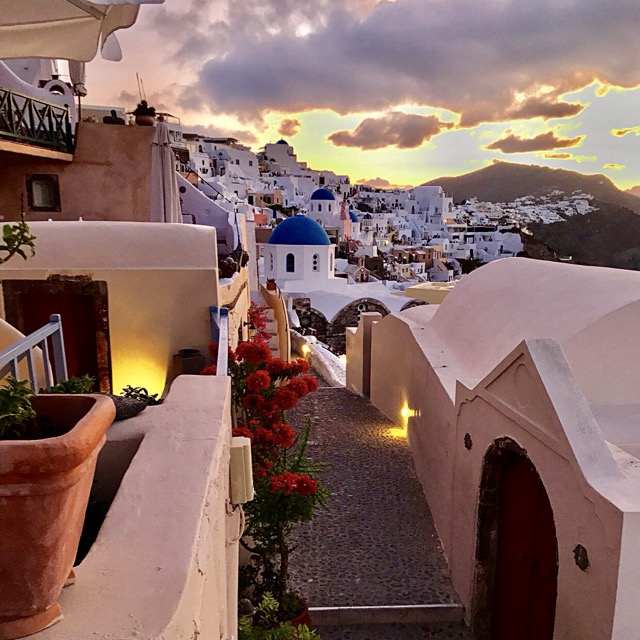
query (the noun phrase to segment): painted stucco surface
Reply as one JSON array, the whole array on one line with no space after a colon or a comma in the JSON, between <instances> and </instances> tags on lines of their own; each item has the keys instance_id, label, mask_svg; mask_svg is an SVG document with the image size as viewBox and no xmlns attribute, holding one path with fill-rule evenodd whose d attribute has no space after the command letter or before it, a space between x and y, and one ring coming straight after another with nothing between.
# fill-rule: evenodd
<instances>
[{"instance_id":1,"label":"painted stucco surface","mask_svg":"<svg viewBox=\"0 0 640 640\"><path fill-rule=\"evenodd\" d=\"M2 164L0 171L0 209L7 220L18 220L20 212L20 196L25 190L25 179L28 174L45 174L58 176L61 206L61 212L29 213L28 220L76 220L80 217L86 220L131 220L146 221L150 219L150 193L151 143L155 127L118 126L80 122L78 126L77 144L73 161L69 163L16 155Z\"/></svg>"},{"instance_id":2,"label":"painted stucco surface","mask_svg":"<svg viewBox=\"0 0 640 640\"><path fill-rule=\"evenodd\" d=\"M533 261L520 258L496 261L465 277L438 307L422 307L387 316L373 327L371 400L398 424L403 424L402 409L409 410L408 436L416 467L449 561L455 586L473 619L476 602L476 547L478 531L478 503L485 454L497 439L507 437L524 449L537 470L549 496L555 520L559 565L555 639L631 638L640 626L640 613L634 603L640 584L638 565L640 491L640 431L638 427L640 379L632 374L640 359L636 328L640 320L640 273ZM585 572L577 568L572 551L579 543L588 550L590 565ZM359 362L348 353L346 362Z\"/></svg>"},{"instance_id":3,"label":"painted stucco surface","mask_svg":"<svg viewBox=\"0 0 640 640\"><path fill-rule=\"evenodd\" d=\"M76 569L77 583L63 590L60 600L66 616L59 624L31 637L37 640L134 639L227 638L235 633L237 557L238 512L227 515L229 449L231 440L229 378L210 376L180 376L174 383L163 405L148 408L137 417L114 425L109 431L105 454L112 447L112 456L118 457L119 444L135 441L139 446L127 469L96 542L83 562Z\"/></svg>"},{"instance_id":4,"label":"painted stucco surface","mask_svg":"<svg viewBox=\"0 0 640 640\"><path fill-rule=\"evenodd\" d=\"M162 393L166 383L172 355L180 349L195 348L206 351L210 338L209 306L217 304L218 279L215 228L177 224L81 222L52 223L42 222L32 225L37 244L37 255L26 261L14 259L0 268L0 282L6 280L45 280L53 275L64 277L88 277L95 281L106 282L108 293L108 308L113 387L118 392L126 385L143 386L153 393ZM237 279L236 290L247 280L245 274Z\"/></svg>"}]
</instances>

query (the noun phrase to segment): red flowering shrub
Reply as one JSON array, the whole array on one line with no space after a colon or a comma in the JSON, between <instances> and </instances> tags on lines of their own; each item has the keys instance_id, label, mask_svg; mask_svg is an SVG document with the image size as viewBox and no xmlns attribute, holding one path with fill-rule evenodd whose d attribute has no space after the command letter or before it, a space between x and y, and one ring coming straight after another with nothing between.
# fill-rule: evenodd
<instances>
[{"instance_id":1,"label":"red flowering shrub","mask_svg":"<svg viewBox=\"0 0 640 640\"><path fill-rule=\"evenodd\" d=\"M246 379L246 386L248 390L255 392L259 392L267 390L271 385L271 379L266 370L259 370L248 375Z\"/></svg>"},{"instance_id":2,"label":"red flowering shrub","mask_svg":"<svg viewBox=\"0 0 640 640\"><path fill-rule=\"evenodd\" d=\"M205 367L201 372L200 371L201 375L216 375L217 369L218 368L214 365L213 365Z\"/></svg>"},{"instance_id":3,"label":"red flowering shrub","mask_svg":"<svg viewBox=\"0 0 640 640\"><path fill-rule=\"evenodd\" d=\"M306 453L310 430L310 425L300 434L287 422L284 412L294 408L299 400L319 387L314 377L307 375L310 365L303 359L297 359L289 363L280 358L273 358L266 342L270 337L266 330L266 310L252 304L249 315L254 335L250 341L240 343L236 349L229 352L229 371L231 378L233 404L238 424L232 431L233 435L249 437L252 442L252 450L255 493L254 500L244 505L247 516L247 535L252 543L242 542L251 553L251 565L245 573L250 573L254 596L259 600L268 590L280 602L291 600L287 595L292 593L288 585L288 558L291 551L287 536L297 524L311 519L319 508L326 507L327 490L320 485L316 477L324 465L308 461ZM213 343L208 347L212 357L217 358L219 344ZM207 367L202 373L215 374L215 367Z\"/></svg>"}]
</instances>

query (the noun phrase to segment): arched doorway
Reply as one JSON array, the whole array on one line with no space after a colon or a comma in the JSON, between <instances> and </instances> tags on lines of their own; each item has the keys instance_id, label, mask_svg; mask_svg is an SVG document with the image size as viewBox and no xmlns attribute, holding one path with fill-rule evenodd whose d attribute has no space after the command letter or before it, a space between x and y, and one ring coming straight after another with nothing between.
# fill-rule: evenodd
<instances>
[{"instance_id":1,"label":"arched doorway","mask_svg":"<svg viewBox=\"0 0 640 640\"><path fill-rule=\"evenodd\" d=\"M558 557L556 533L552 509L544 486L533 464L519 445L506 437L495 442L486 455L480 497L478 542L477 549L477 578L473 622L477 640L553 640L557 589Z\"/></svg>"}]
</instances>

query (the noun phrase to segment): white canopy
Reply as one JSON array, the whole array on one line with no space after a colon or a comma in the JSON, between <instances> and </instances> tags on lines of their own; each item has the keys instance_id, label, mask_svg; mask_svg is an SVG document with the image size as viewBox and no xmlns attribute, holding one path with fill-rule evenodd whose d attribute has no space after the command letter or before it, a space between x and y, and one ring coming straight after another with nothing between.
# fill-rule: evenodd
<instances>
[{"instance_id":1,"label":"white canopy","mask_svg":"<svg viewBox=\"0 0 640 640\"><path fill-rule=\"evenodd\" d=\"M116 30L130 27L136 22L140 4L162 4L163 0L0 0L0 59L23 58L54 58L88 62L94 58L99 47L104 47L108 37L112 48L118 49L112 35Z\"/></svg>"}]
</instances>

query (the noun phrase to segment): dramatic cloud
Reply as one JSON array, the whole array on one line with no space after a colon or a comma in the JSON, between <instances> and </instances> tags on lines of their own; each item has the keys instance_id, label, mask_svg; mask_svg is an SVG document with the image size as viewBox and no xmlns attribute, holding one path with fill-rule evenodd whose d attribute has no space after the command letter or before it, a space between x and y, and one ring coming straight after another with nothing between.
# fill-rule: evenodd
<instances>
[{"instance_id":1,"label":"dramatic cloud","mask_svg":"<svg viewBox=\"0 0 640 640\"><path fill-rule=\"evenodd\" d=\"M299 131L301 124L299 120L295 119L283 119L278 130L279 134L287 137L296 135Z\"/></svg>"},{"instance_id":2,"label":"dramatic cloud","mask_svg":"<svg viewBox=\"0 0 640 640\"><path fill-rule=\"evenodd\" d=\"M627 128L619 129L612 129L611 132L613 136L622 137L628 134L632 133L640 137L640 126L635 126Z\"/></svg>"},{"instance_id":3,"label":"dramatic cloud","mask_svg":"<svg viewBox=\"0 0 640 640\"><path fill-rule=\"evenodd\" d=\"M227 5L222 18L204 29L196 22L199 9L194 9L193 23L180 53L192 68L201 68L199 84L213 109L237 114L248 121L258 119L268 111L293 112L326 108L342 114L360 111L378 111L409 103L445 108L461 114L461 126L472 126L481 122L535 117L546 118L570 117L580 112L583 105L562 101L562 94L584 87L595 80L625 88L640 85L640 66L628 63L640 56L640 42L636 32L640 17L640 4L635 0L616 0L615 9L597 0L539 0L530 3L513 0L487 0L481 4L470 0L405 0L377 4L326 0L303 4L292 0L248 0Z\"/></svg>"},{"instance_id":4,"label":"dramatic cloud","mask_svg":"<svg viewBox=\"0 0 640 640\"><path fill-rule=\"evenodd\" d=\"M627 167L623 164L613 163L608 163L603 165L603 168L606 168L620 170L621 170Z\"/></svg>"},{"instance_id":5,"label":"dramatic cloud","mask_svg":"<svg viewBox=\"0 0 640 640\"><path fill-rule=\"evenodd\" d=\"M578 136L574 138L558 138L554 132L550 131L531 138L521 138L514 134L510 134L484 147L486 150L497 150L506 154L531 152L573 147L577 146L584 138L584 136Z\"/></svg>"},{"instance_id":6,"label":"dramatic cloud","mask_svg":"<svg viewBox=\"0 0 640 640\"><path fill-rule=\"evenodd\" d=\"M372 150L392 146L402 149L415 148L419 146L444 130L451 129L455 124L440 121L436 116L425 116L396 112L392 112L380 118L368 118L362 121L354 131L338 131L327 137L335 146L357 147L364 150Z\"/></svg>"},{"instance_id":7,"label":"dramatic cloud","mask_svg":"<svg viewBox=\"0 0 640 640\"><path fill-rule=\"evenodd\" d=\"M580 155L576 155L571 153L544 153L541 157L545 159L551 159L570 160L577 163L589 162L593 162L597 161L597 156Z\"/></svg>"},{"instance_id":8,"label":"dramatic cloud","mask_svg":"<svg viewBox=\"0 0 640 640\"><path fill-rule=\"evenodd\" d=\"M252 132L247 130L237 130L227 129L213 125L199 125L184 125L183 130L188 133L197 133L204 136L215 138L235 138L241 143L249 145L258 143L258 140Z\"/></svg>"},{"instance_id":9,"label":"dramatic cloud","mask_svg":"<svg viewBox=\"0 0 640 640\"><path fill-rule=\"evenodd\" d=\"M530 119L539 117L545 119L572 117L579 114L586 106L580 103L554 102L544 98L535 97L524 101L522 104L510 110L507 115L511 119Z\"/></svg>"}]
</instances>

